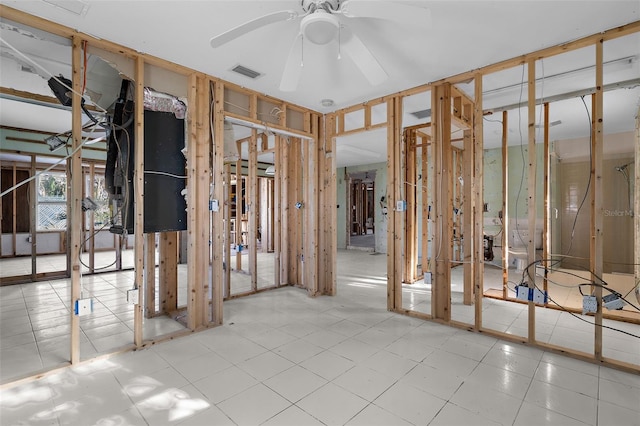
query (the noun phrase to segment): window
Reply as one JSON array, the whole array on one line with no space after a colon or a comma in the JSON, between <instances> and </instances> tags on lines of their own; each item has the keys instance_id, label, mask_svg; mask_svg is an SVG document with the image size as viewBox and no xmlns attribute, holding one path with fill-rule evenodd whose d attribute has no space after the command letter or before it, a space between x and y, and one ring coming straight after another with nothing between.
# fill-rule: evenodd
<instances>
[{"instance_id":1,"label":"window","mask_svg":"<svg viewBox=\"0 0 640 426\"><path fill-rule=\"evenodd\" d=\"M49 172L38 175L37 206L37 230L55 230L66 229L67 207L66 203L67 183L66 174L59 172Z\"/></svg>"},{"instance_id":2,"label":"window","mask_svg":"<svg viewBox=\"0 0 640 426\"><path fill-rule=\"evenodd\" d=\"M85 187L87 190L86 196L90 197L99 207L93 211L94 215L94 223L95 231L110 224L110 212L108 200L108 194L105 188L105 180L104 175L95 174L92 188L90 184L90 175L86 174L85 177ZM85 222L86 226L86 230L90 230L90 212L86 212L86 218Z\"/></svg>"}]
</instances>

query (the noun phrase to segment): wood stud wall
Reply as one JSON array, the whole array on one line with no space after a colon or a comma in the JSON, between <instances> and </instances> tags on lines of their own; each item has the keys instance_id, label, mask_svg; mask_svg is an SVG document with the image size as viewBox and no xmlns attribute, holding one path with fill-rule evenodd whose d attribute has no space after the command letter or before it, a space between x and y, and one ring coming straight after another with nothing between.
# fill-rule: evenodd
<instances>
[{"instance_id":1,"label":"wood stud wall","mask_svg":"<svg viewBox=\"0 0 640 426\"><path fill-rule=\"evenodd\" d=\"M433 259L435 267L431 317L458 326L451 319L450 284L451 280L453 179L451 137L452 124L464 130L464 183L464 212L465 260L474 266L465 270L465 303L475 302L476 317L472 328L496 336L574 355L637 372L640 367L602 357L602 327L595 326L594 356L539 342L535 338L535 306L530 302L528 337L523 339L482 328L482 112L482 75L524 64L528 64L529 110L529 263L535 261L535 127L535 60L596 44L596 92L593 99L594 113L592 212L591 268L597 276L602 273L602 204L601 181L603 130L602 125L602 73L603 45L605 41L640 31L640 21L616 29L536 52L336 112L326 117L203 75L181 66L76 32L54 23L4 7L0 11L3 17L72 39L73 87L80 92L82 71L81 51L84 42L135 60L137 105L141 105L145 63L188 76L188 290L188 326L192 331L222 322L222 299L231 295L228 282L230 259L226 256L226 273L222 265L229 241L229 224L223 220L228 211L223 182L230 180L230 169L222 165L224 117L234 117L258 124L263 122L258 115L259 104L278 105L282 112L270 127L288 131L287 111L303 113L303 127L294 129L302 138L276 136L275 158L276 174L274 179L276 286L288 284L304 287L310 295L335 294L336 208L335 137L379 127L388 127L388 171L387 193L389 210L387 234L388 310L425 317L402 309L403 251L416 252L403 244L408 232L415 232L415 221L405 228L408 213L396 210L396 201L408 199L409 192L403 183L405 167L416 172L416 138L402 138L402 98L431 89L432 101L431 158L435 169L432 179L434 230ZM135 283L141 289L135 310L134 344L139 347L144 345L142 333L143 296L152 297L150 271L145 284L144 269L153 267L150 253L156 237L147 236L146 266L142 223L142 161L136 163ZM70 161L71 179L69 248L72 305L80 296L80 262L81 219L82 179L81 155L79 151ZM177 233L164 233L159 236L160 258L160 312L176 310L175 275L177 254ZM226 111L225 89L244 94L250 99L248 114ZM79 363L79 318L71 314L70 362ZM73 149L81 144L80 95L73 94ZM345 131L345 114L361 110L364 116L363 126ZM256 167L250 167L249 186L249 212L256 208ZM453 84L475 79L475 102L459 92ZM387 122L371 123L371 108L386 103ZM220 211L210 213L208 207L212 182L214 199L222 200ZM138 108L136 134L138 140L143 140L142 108ZM427 137L422 138L423 179L426 179ZM635 218L635 250L640 251L640 219ZM255 130L252 139L250 165L256 163ZM254 251L256 246L254 217L249 243ZM636 174L636 210L640 210L639 180ZM150 302L145 308L147 317L156 313L156 307ZM595 318L596 325L602 325L602 313L600 309ZM423 234L429 222L423 209ZM507 224L508 214L505 203L503 220ZM636 151L636 171L640 162L640 153ZM141 146L136 152L136 158L143 158ZM304 204L300 210L293 206L298 200ZM602 289L596 289L596 296L601 299ZM215 124L212 133L209 124L211 118ZM423 206L428 195L423 188ZM208 298L210 285L214 297ZM426 266L423 249L423 271Z\"/></svg>"}]
</instances>

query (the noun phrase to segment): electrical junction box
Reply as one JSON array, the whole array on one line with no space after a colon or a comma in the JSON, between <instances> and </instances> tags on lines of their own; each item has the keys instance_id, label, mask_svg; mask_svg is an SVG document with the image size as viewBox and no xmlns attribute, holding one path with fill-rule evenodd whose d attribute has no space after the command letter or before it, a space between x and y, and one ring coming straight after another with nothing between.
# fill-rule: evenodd
<instances>
[{"instance_id":1,"label":"electrical junction box","mask_svg":"<svg viewBox=\"0 0 640 426\"><path fill-rule=\"evenodd\" d=\"M139 299L139 289L131 289L127 291L127 302L130 304L137 304Z\"/></svg>"},{"instance_id":2,"label":"electrical junction box","mask_svg":"<svg viewBox=\"0 0 640 426\"><path fill-rule=\"evenodd\" d=\"M548 300L548 296L546 291L542 291L537 288L533 288L533 302L540 305L544 305Z\"/></svg>"},{"instance_id":3,"label":"electrical junction box","mask_svg":"<svg viewBox=\"0 0 640 426\"><path fill-rule=\"evenodd\" d=\"M93 311L93 301L90 297L86 299L77 299L75 303L74 310L75 315L80 316L91 314Z\"/></svg>"},{"instance_id":4,"label":"electrical junction box","mask_svg":"<svg viewBox=\"0 0 640 426\"><path fill-rule=\"evenodd\" d=\"M406 201L404 200L400 200L396 202L396 211L397 211L401 212L406 211Z\"/></svg>"},{"instance_id":5,"label":"electrical junction box","mask_svg":"<svg viewBox=\"0 0 640 426\"><path fill-rule=\"evenodd\" d=\"M597 298L594 296L588 295L584 295L583 298L583 315L589 313L596 313L597 311Z\"/></svg>"},{"instance_id":6,"label":"electrical junction box","mask_svg":"<svg viewBox=\"0 0 640 426\"><path fill-rule=\"evenodd\" d=\"M533 293L529 287L524 285L520 285L516 287L516 298L519 300L524 301L528 301L533 300ZM531 292L531 297L530 295Z\"/></svg>"},{"instance_id":7,"label":"electrical junction box","mask_svg":"<svg viewBox=\"0 0 640 426\"><path fill-rule=\"evenodd\" d=\"M609 294L605 296L604 296L602 300L603 300L603 307L607 308L609 310L619 310L623 308L624 306L624 301L616 294Z\"/></svg>"},{"instance_id":8,"label":"electrical junction box","mask_svg":"<svg viewBox=\"0 0 640 426\"><path fill-rule=\"evenodd\" d=\"M425 272L424 275L424 284L428 284L428 285L432 284L432 276L431 272Z\"/></svg>"},{"instance_id":9,"label":"electrical junction box","mask_svg":"<svg viewBox=\"0 0 640 426\"><path fill-rule=\"evenodd\" d=\"M209 210L213 212L218 212L219 210L219 204L218 200L214 199L209 201Z\"/></svg>"}]
</instances>

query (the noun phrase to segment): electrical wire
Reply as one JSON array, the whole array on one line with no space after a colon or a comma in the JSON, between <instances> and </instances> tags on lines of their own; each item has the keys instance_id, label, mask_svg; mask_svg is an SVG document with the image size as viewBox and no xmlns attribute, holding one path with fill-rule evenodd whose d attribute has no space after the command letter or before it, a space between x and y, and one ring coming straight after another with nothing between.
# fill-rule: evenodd
<instances>
[{"instance_id":1,"label":"electrical wire","mask_svg":"<svg viewBox=\"0 0 640 426\"><path fill-rule=\"evenodd\" d=\"M572 227L570 240L570 244L566 254L570 254L573 246L574 239L576 226L579 214L585 202L588 195L592 179L591 167L589 169L589 176L587 184L583 198L580 204L576 213ZM584 100L584 96L580 96L586 111L589 125L590 130L591 129L592 123L591 115L585 101ZM589 132L589 164L591 165L592 161L592 134L591 130Z\"/></svg>"},{"instance_id":2,"label":"electrical wire","mask_svg":"<svg viewBox=\"0 0 640 426\"><path fill-rule=\"evenodd\" d=\"M161 175L170 177L178 179L187 179L188 177L189 176L178 175L166 172L156 171L145 170L144 173L146 174L150 174Z\"/></svg>"}]
</instances>

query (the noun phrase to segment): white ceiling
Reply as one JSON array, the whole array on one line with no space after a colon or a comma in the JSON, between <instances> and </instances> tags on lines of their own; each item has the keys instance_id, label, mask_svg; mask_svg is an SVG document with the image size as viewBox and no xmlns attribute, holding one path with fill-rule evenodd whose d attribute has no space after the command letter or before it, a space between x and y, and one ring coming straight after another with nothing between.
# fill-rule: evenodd
<instances>
[{"instance_id":1,"label":"white ceiling","mask_svg":"<svg viewBox=\"0 0 640 426\"><path fill-rule=\"evenodd\" d=\"M405 23L368 18L349 19L349 29L357 33L390 77L378 86L371 86L348 57L337 60L337 41L324 46L305 45L305 60L300 84L295 92L279 91L280 80L291 44L298 31L299 21L279 22L257 30L213 50L209 43L210 38L244 22L281 9L301 12L300 0L276 1L198 1L140 0L136 1L74 0L61 3L78 7L79 14L51 4L55 0L3 0L3 4L67 26L189 67L252 89L323 113L417 86L452 75L636 21L640 18L640 2L600 0L542 1L404 1L400 3L430 9L431 25L408 27ZM593 48L552 58L537 64L536 75L546 77L585 67L579 76L574 73L548 80L538 86L538 97L545 97L593 86ZM611 82L640 78L640 36L635 35L605 44L605 62L630 57L627 65L612 65L605 75ZM521 96L522 68L516 68L485 78L484 89L493 93L487 94L484 107L498 107L526 102L526 92ZM342 166L365 160L364 150L385 162L386 132L379 131L339 140L338 161ZM552 138L579 137L585 132L586 115L579 101L552 103L552 121L561 120L562 124L552 128ZM636 88L623 90L606 96L616 112L607 123L605 132L631 131L640 93ZM429 94L405 100L404 125L418 122L408 113L429 108ZM13 114L14 106L7 107L3 98L0 123L12 126L11 120L32 120L35 115L24 112ZM500 135L494 135L500 124L486 121L485 147L500 143ZM254 81L229 70L239 63L264 74ZM51 70L57 72L57 65L46 61L47 52L31 52ZM326 109L319 102L328 98L334 100L335 106ZM516 112L508 128L519 129ZM7 77L3 66L0 85L7 87ZM96 68L94 73L101 76L106 70ZM4 53L1 59L5 63L11 59ZM46 120L44 114L38 113L38 120ZM40 82L40 91L49 89ZM511 138L510 143L519 143L518 138ZM605 104L605 111L614 111ZM497 119L499 114L487 118Z\"/></svg>"}]
</instances>

